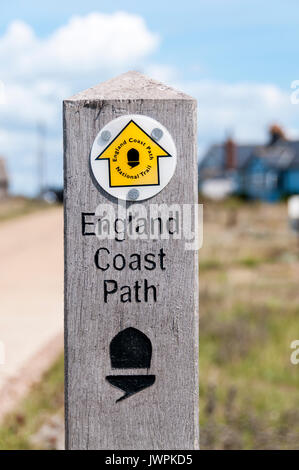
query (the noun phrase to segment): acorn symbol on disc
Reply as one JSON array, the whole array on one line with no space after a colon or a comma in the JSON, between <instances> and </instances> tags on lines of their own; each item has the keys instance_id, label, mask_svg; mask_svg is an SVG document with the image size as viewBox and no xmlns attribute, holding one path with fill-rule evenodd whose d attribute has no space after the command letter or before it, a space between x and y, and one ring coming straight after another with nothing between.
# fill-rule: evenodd
<instances>
[{"instance_id":1,"label":"acorn symbol on disc","mask_svg":"<svg viewBox=\"0 0 299 470\"><path fill-rule=\"evenodd\" d=\"M127 153L127 157L128 165L132 168L138 165L139 165L140 161L139 153L135 148L131 148Z\"/></svg>"}]
</instances>

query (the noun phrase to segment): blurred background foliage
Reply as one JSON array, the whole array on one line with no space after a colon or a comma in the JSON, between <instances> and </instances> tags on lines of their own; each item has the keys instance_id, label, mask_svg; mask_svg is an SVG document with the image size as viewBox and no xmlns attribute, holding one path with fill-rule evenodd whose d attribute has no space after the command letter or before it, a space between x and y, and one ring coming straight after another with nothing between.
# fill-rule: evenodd
<instances>
[{"instance_id":1,"label":"blurred background foliage","mask_svg":"<svg viewBox=\"0 0 299 470\"><path fill-rule=\"evenodd\" d=\"M290 364L291 342L299 337L299 293L298 286L299 266L298 259L299 253L297 239L288 229L286 204L267 205L260 203L247 204L234 198L218 204L210 202L204 205L204 244L200 252L200 398L201 449L299 449L299 366Z\"/></svg>"}]
</instances>

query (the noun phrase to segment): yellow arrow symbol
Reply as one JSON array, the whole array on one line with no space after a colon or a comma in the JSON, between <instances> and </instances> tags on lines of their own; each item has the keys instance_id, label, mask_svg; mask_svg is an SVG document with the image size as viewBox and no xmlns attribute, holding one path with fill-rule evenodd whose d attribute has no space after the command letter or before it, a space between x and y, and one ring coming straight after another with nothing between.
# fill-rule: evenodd
<instances>
[{"instance_id":1,"label":"yellow arrow symbol","mask_svg":"<svg viewBox=\"0 0 299 470\"><path fill-rule=\"evenodd\" d=\"M110 187L139 186L151 186L160 184L159 166L159 157L171 157L171 155L156 142L140 127L132 120L131 120L95 160L109 160L109 177Z\"/></svg>"}]
</instances>

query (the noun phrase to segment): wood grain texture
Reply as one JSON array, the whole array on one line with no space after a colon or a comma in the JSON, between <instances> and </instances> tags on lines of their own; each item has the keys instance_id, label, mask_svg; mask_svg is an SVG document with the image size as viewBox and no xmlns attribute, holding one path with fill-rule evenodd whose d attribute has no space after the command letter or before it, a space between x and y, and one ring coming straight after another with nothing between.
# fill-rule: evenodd
<instances>
[{"instance_id":1,"label":"wood grain texture","mask_svg":"<svg viewBox=\"0 0 299 470\"><path fill-rule=\"evenodd\" d=\"M110 121L124 114L143 114L158 120L169 130L177 146L178 160L175 174L166 188L156 196L142 203L173 204L197 203L197 151L196 100L133 71L72 97L64 102L65 251L65 348L66 370L66 444L68 449L193 449L199 446L198 401L198 258L196 251L185 251L185 241L171 239L162 241L144 240L117 242L113 240L100 241L95 237L81 236L81 212L94 212L98 205L109 202L116 206L117 201L95 186L90 174L89 157L93 142L100 129ZM145 333L152 341L153 353L150 374L156 374L155 384L125 400L115 403L122 393L104 379L112 373L109 354L109 344L113 337L127 327L134 327ZM166 271L120 271L102 272L95 267L94 255L99 246L105 246L113 253L158 253L162 246L166 254ZM120 283L129 285L147 278L150 284L159 285L158 302L121 303L117 295L106 304L103 300L103 279L114 279Z\"/></svg>"}]
</instances>

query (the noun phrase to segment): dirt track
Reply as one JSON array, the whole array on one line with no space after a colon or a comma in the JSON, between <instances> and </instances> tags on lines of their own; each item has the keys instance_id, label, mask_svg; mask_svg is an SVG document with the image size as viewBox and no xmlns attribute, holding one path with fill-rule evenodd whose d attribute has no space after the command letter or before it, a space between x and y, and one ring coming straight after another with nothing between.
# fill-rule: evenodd
<instances>
[{"instance_id":1,"label":"dirt track","mask_svg":"<svg viewBox=\"0 0 299 470\"><path fill-rule=\"evenodd\" d=\"M62 209L54 208L2 223L0 228L0 341L4 344L5 354L5 362L0 367L0 395L9 382L19 381L20 371L29 370L31 359L35 369L41 373L47 365L45 349L47 344L51 345L49 359L53 360L53 343L58 353L62 346L63 318L63 224ZM43 349L43 357L40 367L36 358ZM0 413L6 404L2 400ZM16 396L19 390L15 390Z\"/></svg>"}]
</instances>

